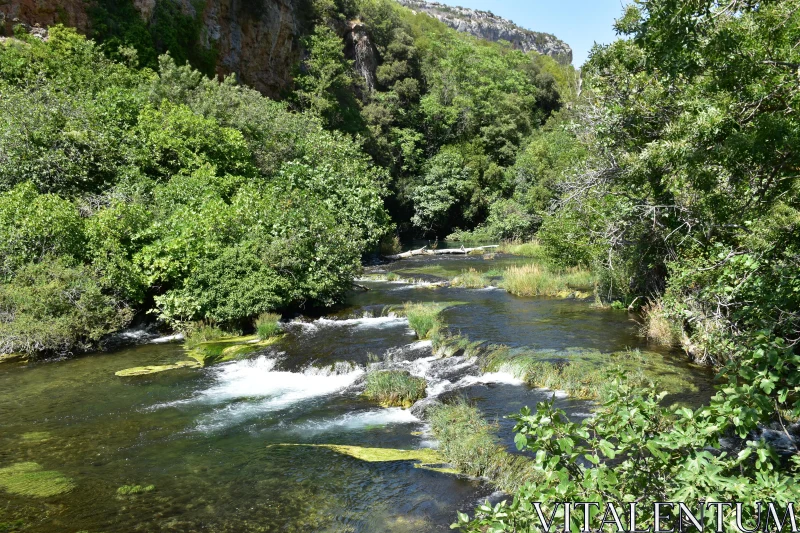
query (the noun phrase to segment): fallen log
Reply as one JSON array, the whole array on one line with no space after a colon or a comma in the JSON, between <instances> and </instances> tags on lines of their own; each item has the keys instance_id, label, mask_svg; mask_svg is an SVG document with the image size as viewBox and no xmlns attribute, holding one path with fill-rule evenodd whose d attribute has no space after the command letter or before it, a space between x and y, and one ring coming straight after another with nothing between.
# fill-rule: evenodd
<instances>
[{"instance_id":1,"label":"fallen log","mask_svg":"<svg viewBox=\"0 0 800 533\"><path fill-rule=\"evenodd\" d=\"M401 253L399 254L390 255L386 256L387 259L394 260L404 259L418 255L425 255L428 246L419 249Z\"/></svg>"},{"instance_id":2,"label":"fallen log","mask_svg":"<svg viewBox=\"0 0 800 533\"><path fill-rule=\"evenodd\" d=\"M480 251L490 249L499 248L499 245L491 245L487 246L468 248L463 247L457 248L429 250L427 246L423 247L423 248L402 253L388 256L385 258L392 260L396 260L408 258L421 255L466 255L476 251Z\"/></svg>"}]
</instances>

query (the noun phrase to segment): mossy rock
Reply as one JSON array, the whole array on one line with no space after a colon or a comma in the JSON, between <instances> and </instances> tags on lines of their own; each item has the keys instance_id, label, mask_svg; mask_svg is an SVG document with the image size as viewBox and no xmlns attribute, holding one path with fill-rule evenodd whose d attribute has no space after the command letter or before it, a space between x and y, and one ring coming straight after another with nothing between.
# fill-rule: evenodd
<instances>
[{"instance_id":1,"label":"mossy rock","mask_svg":"<svg viewBox=\"0 0 800 533\"><path fill-rule=\"evenodd\" d=\"M15 495L43 498L59 495L71 491L75 486L74 482L69 478L56 471L46 471L38 464L34 462L22 462L0 469L0 489Z\"/></svg>"},{"instance_id":2,"label":"mossy rock","mask_svg":"<svg viewBox=\"0 0 800 533\"><path fill-rule=\"evenodd\" d=\"M204 342L192 349L188 351L188 356L196 361L202 366L207 366L241 358L273 344L279 340L282 336L278 336L263 340L254 335L248 336L233 337Z\"/></svg>"},{"instance_id":3,"label":"mossy rock","mask_svg":"<svg viewBox=\"0 0 800 533\"><path fill-rule=\"evenodd\" d=\"M196 361L180 361L176 363L168 365L160 365L137 367L125 369L115 373L116 376L122 377L126 377L148 375L183 368L199 368L203 365Z\"/></svg>"},{"instance_id":4,"label":"mossy rock","mask_svg":"<svg viewBox=\"0 0 800 533\"><path fill-rule=\"evenodd\" d=\"M403 462L410 461L415 463L414 467L449 474L458 474L458 471L446 465L444 458L437 450L426 448L409 450L386 448L371 448L356 446L328 444L281 444L280 446L305 446L317 448L325 448L340 454L349 456L368 463L391 462Z\"/></svg>"},{"instance_id":5,"label":"mossy rock","mask_svg":"<svg viewBox=\"0 0 800 533\"><path fill-rule=\"evenodd\" d=\"M6 354L0 353L0 364L4 363L23 362L27 362L27 356L23 354L14 353L10 353Z\"/></svg>"},{"instance_id":6,"label":"mossy rock","mask_svg":"<svg viewBox=\"0 0 800 533\"><path fill-rule=\"evenodd\" d=\"M49 440L51 436L49 432L27 432L19 436L21 440L26 443L39 443L44 442Z\"/></svg>"},{"instance_id":7,"label":"mossy rock","mask_svg":"<svg viewBox=\"0 0 800 533\"><path fill-rule=\"evenodd\" d=\"M129 496L148 493L156 490L154 485L141 486L143 485L123 485L117 489L118 496Z\"/></svg>"}]
</instances>

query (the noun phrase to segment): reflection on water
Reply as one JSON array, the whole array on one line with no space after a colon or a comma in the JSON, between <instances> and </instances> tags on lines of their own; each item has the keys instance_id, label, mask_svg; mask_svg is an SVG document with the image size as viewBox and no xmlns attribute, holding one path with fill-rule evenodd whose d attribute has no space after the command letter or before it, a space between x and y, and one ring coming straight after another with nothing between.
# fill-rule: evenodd
<instances>
[{"instance_id":1,"label":"reflection on water","mask_svg":"<svg viewBox=\"0 0 800 533\"><path fill-rule=\"evenodd\" d=\"M0 525L20 520L30 532L310 532L447 532L457 510L468 510L493 492L485 483L417 468L409 461L366 463L326 448L276 445L285 444L333 444L410 449L433 445L424 423L404 409L383 409L360 398L366 366L401 368L429 379L429 394L461 395L474 400L487 417L498 422L502 439L513 449L512 423L503 416L553 396L550 391L532 390L505 374L481 375L473 361L457 357L446 360L432 358L430 342L417 342L405 319L388 315L385 307L411 301L458 301L464 304L445 311L446 323L478 340L556 350L578 347L609 351L642 346L633 319L623 312L596 309L581 301L515 298L498 289L489 291L417 287L402 283L362 282L373 290L353 294L348 306L329 318L293 321L283 341L248 359L200 370L184 369L151 376L118 379L113 372L129 367L172 363L185 357L179 344L151 345L47 364L0 366L0 467L29 460L73 478L78 488L69 493L37 501L0 492ZM497 269L497 263L464 257L397 262L392 268L447 270L470 268ZM588 404L560 397L557 404L577 419L588 415ZM119 497L117 487L155 484L152 493ZM36 431L37 439L22 437Z\"/></svg>"}]
</instances>

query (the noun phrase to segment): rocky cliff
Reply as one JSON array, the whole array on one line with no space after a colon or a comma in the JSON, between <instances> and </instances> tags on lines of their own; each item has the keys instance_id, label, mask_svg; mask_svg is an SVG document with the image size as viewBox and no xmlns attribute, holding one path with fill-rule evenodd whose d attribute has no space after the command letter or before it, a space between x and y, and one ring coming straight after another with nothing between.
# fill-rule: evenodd
<instances>
[{"instance_id":1,"label":"rocky cliff","mask_svg":"<svg viewBox=\"0 0 800 533\"><path fill-rule=\"evenodd\" d=\"M504 40L510 42L513 47L527 52L534 51L554 57L563 62L572 63L572 51L571 47L554 36L546 33L536 32L519 27L511 21L497 16L490 12L450 6L439 3L422 0L396 0L401 4L417 12L424 12L455 29L489 41L497 41Z\"/></svg>"},{"instance_id":2,"label":"rocky cliff","mask_svg":"<svg viewBox=\"0 0 800 533\"><path fill-rule=\"evenodd\" d=\"M303 0L105 0L88 1L84 0L0 0L0 25L8 36L16 23L45 27L60 23L77 28L80 32L93 35L95 20L92 9L107 7L119 11L121 4L128 3L134 7L145 26L152 29L155 17L166 12L157 10L159 2L171 2L196 29L196 43L189 43L194 47L203 48L216 59L212 65L218 75L236 74L240 81L270 96L277 96L290 87L292 69L300 58L299 30ZM171 21L162 21L162 26L169 25Z\"/></svg>"}]
</instances>

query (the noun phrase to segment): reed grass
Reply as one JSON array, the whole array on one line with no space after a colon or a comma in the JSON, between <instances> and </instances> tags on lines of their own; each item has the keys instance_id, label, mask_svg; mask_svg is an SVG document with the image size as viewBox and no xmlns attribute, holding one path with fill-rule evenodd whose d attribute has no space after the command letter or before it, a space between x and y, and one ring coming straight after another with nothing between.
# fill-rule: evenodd
<instances>
[{"instance_id":1,"label":"reed grass","mask_svg":"<svg viewBox=\"0 0 800 533\"><path fill-rule=\"evenodd\" d=\"M204 321L192 322L189 328L185 333L185 338L184 343L187 348L192 349L203 343L231 336L241 335L241 332L227 332L215 325Z\"/></svg>"},{"instance_id":2,"label":"reed grass","mask_svg":"<svg viewBox=\"0 0 800 533\"><path fill-rule=\"evenodd\" d=\"M580 296L588 296L594 284L594 276L590 271L579 268L572 268L562 271L553 270L545 266L536 264L513 266L505 270L502 285L509 293L524 297L541 296L564 297L575 292Z\"/></svg>"},{"instance_id":3,"label":"reed grass","mask_svg":"<svg viewBox=\"0 0 800 533\"><path fill-rule=\"evenodd\" d=\"M527 242L507 241L500 244L500 246L497 251L508 254L524 257L535 258L544 261L547 259L547 255L543 247L536 241Z\"/></svg>"},{"instance_id":4,"label":"reed grass","mask_svg":"<svg viewBox=\"0 0 800 533\"><path fill-rule=\"evenodd\" d=\"M509 453L498 441L496 436L497 426L484 420L478 409L461 399L451 404L436 406L430 409L428 419L433 434L439 442L439 451L449 463L459 471L470 476L485 477L498 488L513 494L527 482L533 482L542 479L535 469L533 461L527 457Z\"/></svg>"},{"instance_id":5,"label":"reed grass","mask_svg":"<svg viewBox=\"0 0 800 533\"><path fill-rule=\"evenodd\" d=\"M441 325L439 315L443 308L437 305L429 305L417 303L407 303L404 307L403 311L409 322L409 326L414 330L419 339L428 339Z\"/></svg>"},{"instance_id":6,"label":"reed grass","mask_svg":"<svg viewBox=\"0 0 800 533\"><path fill-rule=\"evenodd\" d=\"M462 274L453 279L451 283L452 286L471 289L479 289L487 287L491 285L490 279L473 268L472 268L471 269L463 271Z\"/></svg>"},{"instance_id":7,"label":"reed grass","mask_svg":"<svg viewBox=\"0 0 800 533\"><path fill-rule=\"evenodd\" d=\"M255 326L258 338L263 341L279 335L282 330L279 322L281 318L281 314L271 313L263 313L259 315L255 321Z\"/></svg>"}]
</instances>

